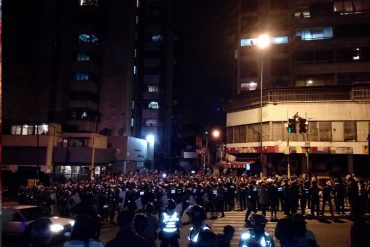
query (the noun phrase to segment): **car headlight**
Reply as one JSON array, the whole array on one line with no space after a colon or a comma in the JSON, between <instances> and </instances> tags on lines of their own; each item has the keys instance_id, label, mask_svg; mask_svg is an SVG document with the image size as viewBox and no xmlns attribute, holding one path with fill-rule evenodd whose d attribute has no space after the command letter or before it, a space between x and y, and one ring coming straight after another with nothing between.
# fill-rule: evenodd
<instances>
[{"instance_id":1,"label":"car headlight","mask_svg":"<svg viewBox=\"0 0 370 247\"><path fill-rule=\"evenodd\" d=\"M58 224L54 224L50 225L50 228L51 232L55 232L54 233L62 231L64 228L62 225Z\"/></svg>"},{"instance_id":2,"label":"car headlight","mask_svg":"<svg viewBox=\"0 0 370 247\"><path fill-rule=\"evenodd\" d=\"M75 222L74 220L70 220L69 223L72 227L74 226Z\"/></svg>"}]
</instances>

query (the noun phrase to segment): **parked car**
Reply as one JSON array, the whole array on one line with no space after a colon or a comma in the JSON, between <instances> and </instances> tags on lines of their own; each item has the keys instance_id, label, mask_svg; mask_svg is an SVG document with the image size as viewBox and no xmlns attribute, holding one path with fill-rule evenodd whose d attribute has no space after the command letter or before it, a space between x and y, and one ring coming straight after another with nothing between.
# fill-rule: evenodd
<instances>
[{"instance_id":1,"label":"parked car","mask_svg":"<svg viewBox=\"0 0 370 247\"><path fill-rule=\"evenodd\" d=\"M37 206L33 205L13 205L11 206L4 206L2 209L2 233L4 237L19 237L23 239L28 237L25 235L27 234L30 226L34 220L40 217L43 217L41 208ZM64 239L64 237L70 233L74 224L74 220L69 218L55 217L48 217L50 220L50 229L53 235L52 238L52 242L59 240Z\"/></svg>"}]
</instances>

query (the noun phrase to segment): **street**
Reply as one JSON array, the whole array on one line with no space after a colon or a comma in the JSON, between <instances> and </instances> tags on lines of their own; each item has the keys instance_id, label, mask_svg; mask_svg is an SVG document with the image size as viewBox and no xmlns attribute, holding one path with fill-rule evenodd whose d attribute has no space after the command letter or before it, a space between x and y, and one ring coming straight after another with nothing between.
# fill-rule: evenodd
<instances>
[{"instance_id":1,"label":"street","mask_svg":"<svg viewBox=\"0 0 370 247\"><path fill-rule=\"evenodd\" d=\"M307 220L307 228L314 232L316 236L318 245L322 247L331 246L350 246L350 236L349 234L352 221L345 219L328 219L331 217L327 217L327 220L316 220L318 219ZM245 211L230 211L225 213L225 217L214 220L207 220L206 222L216 234L221 234L225 225L231 225L235 228L235 232L231 247L232 246L238 246L238 244L241 232L245 231L244 223ZM118 229L118 227L110 225L107 225L102 229L101 240L104 244L115 236ZM180 246L187 246L187 236L190 226L186 225L181 228ZM275 237L274 231L275 231L276 222L268 222L266 228L267 232L273 236L275 241L275 245L279 246L278 242ZM283 216L282 212L279 212L277 217L282 218ZM156 243L159 247L159 242Z\"/></svg>"}]
</instances>

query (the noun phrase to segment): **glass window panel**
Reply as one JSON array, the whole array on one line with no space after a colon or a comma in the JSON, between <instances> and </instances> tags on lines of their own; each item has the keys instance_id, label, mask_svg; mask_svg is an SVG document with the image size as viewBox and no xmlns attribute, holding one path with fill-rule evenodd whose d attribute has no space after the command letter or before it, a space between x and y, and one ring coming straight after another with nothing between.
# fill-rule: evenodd
<instances>
[{"instance_id":1,"label":"glass window panel","mask_svg":"<svg viewBox=\"0 0 370 247\"><path fill-rule=\"evenodd\" d=\"M318 131L317 122L309 122L308 134L307 135L308 141L318 141Z\"/></svg>"},{"instance_id":2,"label":"glass window panel","mask_svg":"<svg viewBox=\"0 0 370 247\"><path fill-rule=\"evenodd\" d=\"M356 121L347 121L345 122L344 123L344 141L356 141Z\"/></svg>"},{"instance_id":3,"label":"glass window panel","mask_svg":"<svg viewBox=\"0 0 370 247\"><path fill-rule=\"evenodd\" d=\"M332 137L331 139L331 122L319 122L319 141L331 141Z\"/></svg>"},{"instance_id":4,"label":"glass window panel","mask_svg":"<svg viewBox=\"0 0 370 247\"><path fill-rule=\"evenodd\" d=\"M247 138L248 142L256 142L260 141L260 125L258 124L250 124L252 125L248 125L247 130Z\"/></svg>"},{"instance_id":5,"label":"glass window panel","mask_svg":"<svg viewBox=\"0 0 370 247\"><path fill-rule=\"evenodd\" d=\"M246 141L246 125L241 125L239 126L234 126L234 139L235 143L245 143Z\"/></svg>"},{"instance_id":6,"label":"glass window panel","mask_svg":"<svg viewBox=\"0 0 370 247\"><path fill-rule=\"evenodd\" d=\"M227 127L227 143L234 143L233 136L233 127Z\"/></svg>"},{"instance_id":7,"label":"glass window panel","mask_svg":"<svg viewBox=\"0 0 370 247\"><path fill-rule=\"evenodd\" d=\"M284 123L282 122L273 122L272 125L272 134L271 141L275 141L284 140Z\"/></svg>"}]
</instances>

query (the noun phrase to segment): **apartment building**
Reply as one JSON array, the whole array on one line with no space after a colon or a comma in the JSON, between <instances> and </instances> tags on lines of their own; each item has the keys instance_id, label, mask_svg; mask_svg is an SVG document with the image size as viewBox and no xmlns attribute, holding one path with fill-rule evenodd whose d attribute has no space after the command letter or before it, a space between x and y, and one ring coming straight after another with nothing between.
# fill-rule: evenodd
<instances>
[{"instance_id":1,"label":"apartment building","mask_svg":"<svg viewBox=\"0 0 370 247\"><path fill-rule=\"evenodd\" d=\"M343 175L347 173L354 173L361 176L369 176L368 151L368 135L370 131L370 59L369 49L370 1L342 1L312 0L284 1L275 0L267 1L256 1L240 0L238 7L238 15L236 59L236 95L230 101L227 108L227 142L228 152L237 156L237 161L253 161L258 169L266 174L280 173L286 175L289 163L291 173L297 174L306 173L332 175ZM270 35L270 45L265 49L259 49L257 45L259 35L265 33ZM289 118L296 126L296 132L288 131ZM307 131L302 129L302 123L308 124Z\"/></svg>"}]
</instances>

